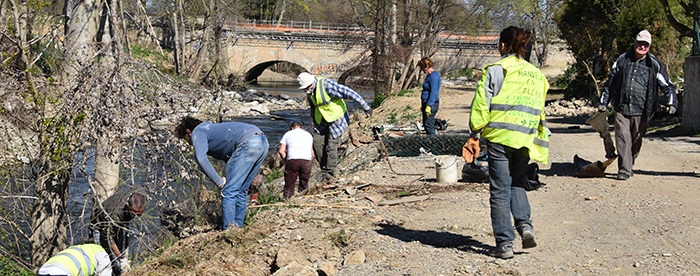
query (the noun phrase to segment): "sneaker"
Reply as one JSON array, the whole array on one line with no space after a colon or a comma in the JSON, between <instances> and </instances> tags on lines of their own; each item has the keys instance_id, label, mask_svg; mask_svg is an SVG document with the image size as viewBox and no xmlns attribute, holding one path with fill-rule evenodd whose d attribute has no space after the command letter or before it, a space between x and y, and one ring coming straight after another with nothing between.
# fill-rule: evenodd
<instances>
[{"instance_id":1,"label":"sneaker","mask_svg":"<svg viewBox=\"0 0 700 276\"><path fill-rule=\"evenodd\" d=\"M528 224L524 224L522 227L521 231L522 245L523 249L532 248L537 246L535 240L532 226Z\"/></svg>"},{"instance_id":2,"label":"sneaker","mask_svg":"<svg viewBox=\"0 0 700 276\"><path fill-rule=\"evenodd\" d=\"M514 257L514 254L512 242L501 242L497 247L495 251L492 255L494 257L502 259L510 259Z\"/></svg>"},{"instance_id":3,"label":"sneaker","mask_svg":"<svg viewBox=\"0 0 700 276\"><path fill-rule=\"evenodd\" d=\"M622 173L618 173L616 177L617 180L624 180L622 181L629 179L629 175Z\"/></svg>"}]
</instances>

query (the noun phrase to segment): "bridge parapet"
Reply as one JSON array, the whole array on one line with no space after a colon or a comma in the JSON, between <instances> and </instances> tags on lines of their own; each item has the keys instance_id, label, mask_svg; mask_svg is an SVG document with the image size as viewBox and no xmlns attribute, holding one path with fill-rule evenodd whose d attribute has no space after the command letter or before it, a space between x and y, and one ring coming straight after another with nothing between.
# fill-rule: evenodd
<instances>
[{"instance_id":1,"label":"bridge parapet","mask_svg":"<svg viewBox=\"0 0 700 276\"><path fill-rule=\"evenodd\" d=\"M237 38L249 38L291 41L306 41L311 42L348 44L353 43L364 44L369 42L375 33L355 25L314 22L286 21L279 22L266 20L228 20L224 26L225 30L234 33L230 36ZM493 30L479 30L475 32L454 33L442 32L436 34L442 48L453 49L496 49L499 33Z\"/></svg>"}]
</instances>

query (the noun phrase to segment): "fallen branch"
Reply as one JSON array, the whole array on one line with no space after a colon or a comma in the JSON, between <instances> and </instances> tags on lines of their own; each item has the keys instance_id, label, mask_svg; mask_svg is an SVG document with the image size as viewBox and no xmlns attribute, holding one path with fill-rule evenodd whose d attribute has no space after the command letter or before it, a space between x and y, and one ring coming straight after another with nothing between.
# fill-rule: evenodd
<instances>
[{"instance_id":1,"label":"fallen branch","mask_svg":"<svg viewBox=\"0 0 700 276\"><path fill-rule=\"evenodd\" d=\"M276 203L272 204L268 204L249 206L248 208L274 207L315 207L336 208L341 208L362 209L372 209L371 207L349 206L336 205L314 204L305 204L285 203Z\"/></svg>"}]
</instances>

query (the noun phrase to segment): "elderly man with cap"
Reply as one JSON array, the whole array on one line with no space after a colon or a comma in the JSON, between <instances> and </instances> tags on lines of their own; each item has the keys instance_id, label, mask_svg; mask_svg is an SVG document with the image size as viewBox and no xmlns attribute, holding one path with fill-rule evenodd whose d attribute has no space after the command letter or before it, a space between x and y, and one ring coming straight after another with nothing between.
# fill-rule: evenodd
<instances>
[{"instance_id":1,"label":"elderly man with cap","mask_svg":"<svg viewBox=\"0 0 700 276\"><path fill-rule=\"evenodd\" d=\"M138 187L127 190L117 192L95 207L90 222L90 227L93 231L94 238L106 251L109 255L112 262L113 272L116 275L120 275L122 267L128 267L128 261L125 255L125 250L128 246L127 236L125 230L132 219L142 214L145 209L146 197L145 199L146 191L144 187Z\"/></svg>"},{"instance_id":2,"label":"elderly man with cap","mask_svg":"<svg viewBox=\"0 0 700 276\"><path fill-rule=\"evenodd\" d=\"M348 87L328 78L317 78L305 72L298 75L299 89L306 91L312 117L314 122L313 143L313 148L315 156L321 167L322 176L326 182L335 176L334 170L338 161L337 148L342 134L349 124L350 119L344 99L351 99L358 103L367 115L371 116L372 112L371 108L358 93Z\"/></svg>"},{"instance_id":3,"label":"elderly man with cap","mask_svg":"<svg viewBox=\"0 0 700 276\"><path fill-rule=\"evenodd\" d=\"M633 164L640 151L643 137L646 131L648 121L653 117L657 103L662 101L665 105L669 106L668 114L675 114L677 103L675 87L670 81L666 70L657 57L648 52L652 41L651 34L646 30L642 30L637 35L632 49L618 57L611 70L611 74L604 87L599 106L599 112L607 112L607 106L610 102L615 112L615 138L618 155L618 173L615 179L626 180L633 175ZM666 96L659 99L658 93L659 88Z\"/></svg>"}]
</instances>

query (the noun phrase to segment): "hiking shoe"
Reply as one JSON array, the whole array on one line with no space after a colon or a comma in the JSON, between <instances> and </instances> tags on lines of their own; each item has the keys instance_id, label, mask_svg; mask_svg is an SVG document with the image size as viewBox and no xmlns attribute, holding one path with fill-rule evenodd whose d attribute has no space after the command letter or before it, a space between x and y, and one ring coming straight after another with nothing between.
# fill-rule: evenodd
<instances>
[{"instance_id":1,"label":"hiking shoe","mask_svg":"<svg viewBox=\"0 0 700 276\"><path fill-rule=\"evenodd\" d=\"M522 245L523 249L532 248L537 246L535 240L532 226L528 224L524 224L521 229L521 231Z\"/></svg>"},{"instance_id":2,"label":"hiking shoe","mask_svg":"<svg viewBox=\"0 0 700 276\"><path fill-rule=\"evenodd\" d=\"M494 257L502 259L510 259L514 257L514 254L512 242L501 242L497 247L495 251L492 255Z\"/></svg>"},{"instance_id":3,"label":"hiking shoe","mask_svg":"<svg viewBox=\"0 0 700 276\"><path fill-rule=\"evenodd\" d=\"M616 177L617 180L624 180L622 181L629 179L629 175L622 173L618 173Z\"/></svg>"}]
</instances>

